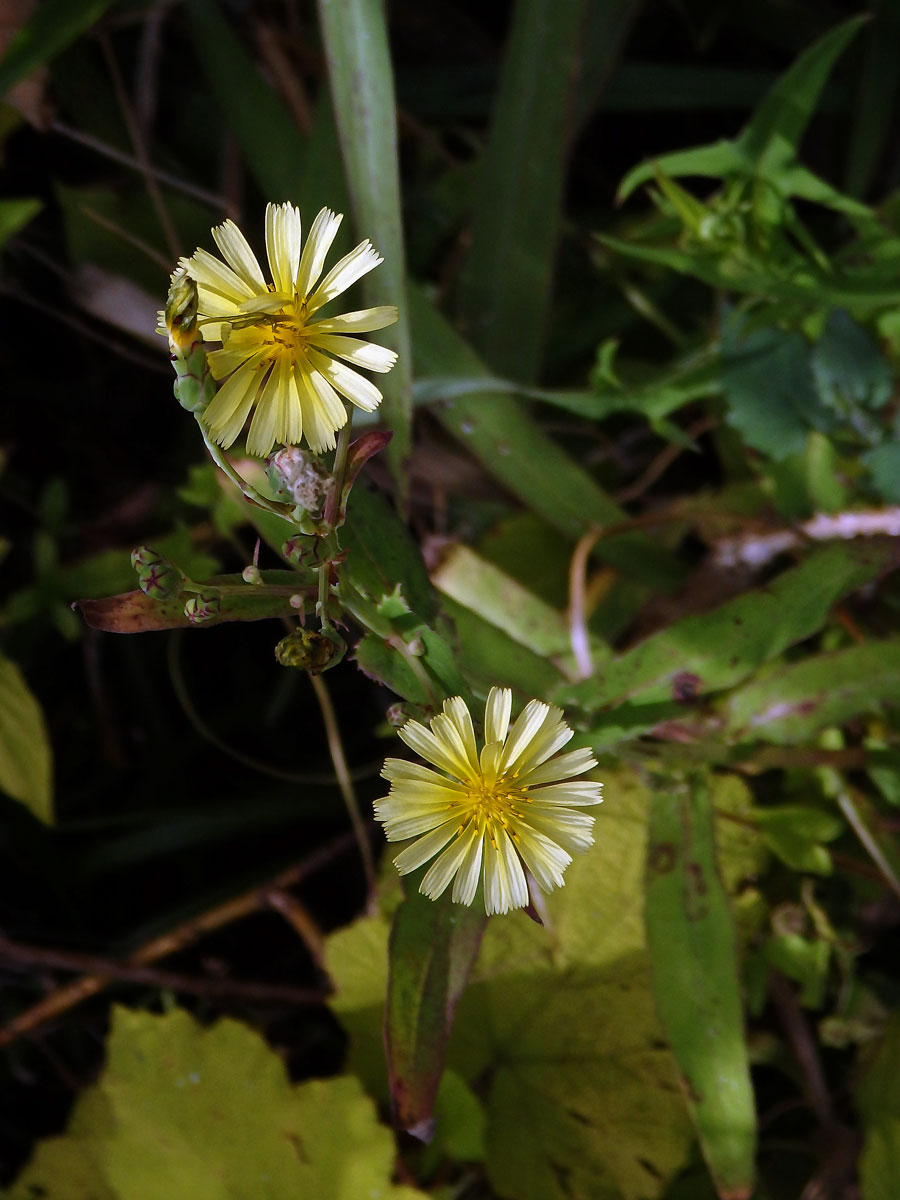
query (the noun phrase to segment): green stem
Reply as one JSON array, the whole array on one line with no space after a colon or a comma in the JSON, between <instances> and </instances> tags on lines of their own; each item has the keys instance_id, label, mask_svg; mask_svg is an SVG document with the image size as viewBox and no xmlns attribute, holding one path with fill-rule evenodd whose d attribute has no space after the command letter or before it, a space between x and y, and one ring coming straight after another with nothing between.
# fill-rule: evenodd
<instances>
[{"instance_id":1,"label":"green stem","mask_svg":"<svg viewBox=\"0 0 900 1200\"><path fill-rule=\"evenodd\" d=\"M249 502L281 518L291 524L295 524L293 511L289 506L267 499L241 477L224 455L221 450L209 437L199 417L197 421L207 449L214 462L226 476L241 492Z\"/></svg>"},{"instance_id":2,"label":"green stem","mask_svg":"<svg viewBox=\"0 0 900 1200\"><path fill-rule=\"evenodd\" d=\"M348 406L348 415L346 423L339 432L332 473L334 480L334 486L328 498L323 516L325 524L334 529L340 510L349 451L353 412L352 407Z\"/></svg>"},{"instance_id":3,"label":"green stem","mask_svg":"<svg viewBox=\"0 0 900 1200\"><path fill-rule=\"evenodd\" d=\"M376 883L375 868L370 844L360 812L343 748L337 717L326 685L320 676L309 675L321 711L328 747L335 773L360 852L369 898L374 895Z\"/></svg>"}]
</instances>

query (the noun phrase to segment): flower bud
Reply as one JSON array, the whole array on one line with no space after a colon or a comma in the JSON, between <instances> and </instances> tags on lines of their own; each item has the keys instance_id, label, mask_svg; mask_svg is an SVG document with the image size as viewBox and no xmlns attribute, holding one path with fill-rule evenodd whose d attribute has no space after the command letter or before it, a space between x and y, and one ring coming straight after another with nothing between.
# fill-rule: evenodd
<instances>
[{"instance_id":1,"label":"flower bud","mask_svg":"<svg viewBox=\"0 0 900 1200\"><path fill-rule=\"evenodd\" d=\"M346 643L331 627L317 631L298 628L281 640L275 647L275 658L280 665L306 670L313 675L317 675L340 662L346 650Z\"/></svg>"},{"instance_id":2,"label":"flower bud","mask_svg":"<svg viewBox=\"0 0 900 1200\"><path fill-rule=\"evenodd\" d=\"M180 265L172 275L164 315L165 323L173 349L179 349L184 352L189 351L192 345L197 339L198 292L197 284Z\"/></svg>"},{"instance_id":3,"label":"flower bud","mask_svg":"<svg viewBox=\"0 0 900 1200\"><path fill-rule=\"evenodd\" d=\"M132 565L137 572L139 587L148 597L160 600L179 596L183 590L186 580L184 573L174 564L149 547L141 546L133 551L131 557Z\"/></svg>"},{"instance_id":4,"label":"flower bud","mask_svg":"<svg viewBox=\"0 0 900 1200\"><path fill-rule=\"evenodd\" d=\"M277 498L299 506L314 516L319 516L324 510L327 499L336 484L334 478L313 453L296 446L286 446L268 459L268 478Z\"/></svg>"},{"instance_id":5,"label":"flower bud","mask_svg":"<svg viewBox=\"0 0 900 1200\"><path fill-rule=\"evenodd\" d=\"M221 598L220 593L214 590L208 589L192 597L186 602L184 610L185 615L192 624L199 624L217 617L221 611Z\"/></svg>"},{"instance_id":6,"label":"flower bud","mask_svg":"<svg viewBox=\"0 0 900 1200\"><path fill-rule=\"evenodd\" d=\"M308 555L310 550L308 539L304 536L293 536L283 543L281 552L285 559L292 564L298 566L303 564L304 560Z\"/></svg>"}]
</instances>

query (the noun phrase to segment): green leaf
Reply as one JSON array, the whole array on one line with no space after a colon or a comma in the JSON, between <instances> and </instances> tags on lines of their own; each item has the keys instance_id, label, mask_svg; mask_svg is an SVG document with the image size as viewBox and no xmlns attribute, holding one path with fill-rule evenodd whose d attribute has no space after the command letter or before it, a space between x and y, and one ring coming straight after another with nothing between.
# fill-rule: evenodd
<instances>
[{"instance_id":1,"label":"green leaf","mask_svg":"<svg viewBox=\"0 0 900 1200\"><path fill-rule=\"evenodd\" d=\"M411 445L411 357L408 307L405 300L405 262L397 145L396 106L385 13L381 0L342 0L341 4L322 0L318 6L336 122L359 236L371 238L385 262L361 281L366 306L393 304L400 306L400 322L378 333L380 342L398 352L398 362L380 384L384 397L380 415L395 435L386 453L402 498L405 494L405 464Z\"/></svg>"},{"instance_id":2,"label":"green leaf","mask_svg":"<svg viewBox=\"0 0 900 1200\"><path fill-rule=\"evenodd\" d=\"M549 438L515 400L506 395L491 393L488 381L485 393L449 399L436 408L435 415L452 435L460 440L490 473L550 525L574 541L594 525L606 526L624 520L625 514L588 475ZM417 371L434 376L459 375L469 378L488 373L474 353L417 288L409 291ZM670 587L680 571L670 556L644 536L631 533L600 539L594 553L629 575L665 588Z\"/></svg>"},{"instance_id":3,"label":"green leaf","mask_svg":"<svg viewBox=\"0 0 900 1200\"><path fill-rule=\"evenodd\" d=\"M385 1028L385 1041L395 1124L428 1140L433 1127L433 1107L444 1066L444 1056L456 1005L465 987L487 923L482 907L468 908L451 902L449 892L436 902L416 891L418 876L410 882L408 895L395 914L389 945L389 971Z\"/></svg>"},{"instance_id":4,"label":"green leaf","mask_svg":"<svg viewBox=\"0 0 900 1200\"><path fill-rule=\"evenodd\" d=\"M223 16L220 5L214 0L188 0L187 8L194 34L194 46L216 100L223 112L229 129L237 140L266 197L274 202L299 201L304 175L305 141L277 96L263 80L255 64Z\"/></svg>"},{"instance_id":5,"label":"green leaf","mask_svg":"<svg viewBox=\"0 0 900 1200\"><path fill-rule=\"evenodd\" d=\"M890 1020L880 1041L873 1047L869 1046L857 1084L856 1101L865 1131L865 1140L860 1161L862 1200L894 1200L897 1180L900 1176L900 1020L895 1014Z\"/></svg>"},{"instance_id":6,"label":"green leaf","mask_svg":"<svg viewBox=\"0 0 900 1200\"><path fill-rule=\"evenodd\" d=\"M622 203L641 185L652 180L658 171L669 177L697 176L718 179L723 179L731 175L739 176L747 172L750 163L732 141L723 140L712 144L664 154L631 169L620 184L617 194L617 202Z\"/></svg>"},{"instance_id":7,"label":"green leaf","mask_svg":"<svg viewBox=\"0 0 900 1200\"><path fill-rule=\"evenodd\" d=\"M880 410L891 397L893 381L891 367L872 338L841 309L830 314L822 335L812 349L810 360L815 387L821 402L857 427L863 415L859 409Z\"/></svg>"},{"instance_id":8,"label":"green leaf","mask_svg":"<svg viewBox=\"0 0 900 1200\"><path fill-rule=\"evenodd\" d=\"M462 307L473 343L494 370L526 381L538 374L551 295L551 281L559 229L566 161L573 134L572 117L584 50L585 22L593 6L586 0L520 0L514 7L488 139L479 167L471 245L460 282ZM603 55L611 59L619 45L620 5L603 5L610 28Z\"/></svg>"},{"instance_id":9,"label":"green leaf","mask_svg":"<svg viewBox=\"0 0 900 1200\"><path fill-rule=\"evenodd\" d=\"M656 1006L684 1081L684 1089L705 1157L720 1194L734 1200L747 1200L753 1192L756 1120L746 1043L734 930L727 896L718 873L710 791L705 779L696 777L679 786L668 780L653 792L650 808L645 914Z\"/></svg>"},{"instance_id":10,"label":"green leaf","mask_svg":"<svg viewBox=\"0 0 900 1200\"><path fill-rule=\"evenodd\" d=\"M104 1200L166 1196L166 1200L242 1200L264 1196L269 1200L293 1200L302 1195L347 1200L376 1195L388 1200L413 1200L423 1192L390 1184L396 1151L391 1133L377 1121L374 1105L352 1076L291 1085L281 1059L250 1029L230 1019L205 1028L184 1011L174 1010L163 1017L116 1008L108 1046L108 1062L100 1081L79 1099L67 1135L40 1143L33 1157L8 1192L9 1200L26 1200L41 1194L64 1200ZM74 1162L90 1187L84 1188L70 1172Z\"/></svg>"},{"instance_id":11,"label":"green leaf","mask_svg":"<svg viewBox=\"0 0 900 1200\"><path fill-rule=\"evenodd\" d=\"M53 821L52 754L42 711L17 665L0 654L0 789L25 806L38 819L48 824Z\"/></svg>"},{"instance_id":12,"label":"green leaf","mask_svg":"<svg viewBox=\"0 0 900 1200\"><path fill-rule=\"evenodd\" d=\"M831 855L820 843L834 840L844 832L845 824L836 814L805 806L793 805L780 805L775 808L756 808L751 815L763 833L766 843L779 858L794 870L829 876L832 869Z\"/></svg>"},{"instance_id":13,"label":"green leaf","mask_svg":"<svg viewBox=\"0 0 900 1200\"><path fill-rule=\"evenodd\" d=\"M563 677L551 661L527 648L473 610L444 596L444 607L456 630L457 654L459 665L474 687L486 694L492 685L513 687L521 696L529 699L547 696L553 693L562 681Z\"/></svg>"},{"instance_id":14,"label":"green leaf","mask_svg":"<svg viewBox=\"0 0 900 1200\"><path fill-rule=\"evenodd\" d=\"M799 565L784 572L766 587L748 592L714 610L679 620L620 656L600 665L594 678L563 689L554 700L564 707L575 706L595 714L602 709L610 709L609 722L619 724L627 717L635 730L645 721L644 729L675 713L686 685L695 696L737 685L763 663L777 656L792 644L811 636L823 626L835 601L877 576L889 560L887 548L861 542L848 545L833 545L813 553Z\"/></svg>"},{"instance_id":15,"label":"green leaf","mask_svg":"<svg viewBox=\"0 0 900 1200\"><path fill-rule=\"evenodd\" d=\"M433 583L442 594L476 613L484 620L502 630L513 640L544 658L549 658L562 673L569 673L573 670L570 634L565 614L551 607L512 577L461 543L450 550L432 574ZM592 639L591 649L595 658L608 655L608 648L598 639Z\"/></svg>"},{"instance_id":16,"label":"green leaf","mask_svg":"<svg viewBox=\"0 0 900 1200\"><path fill-rule=\"evenodd\" d=\"M347 519L341 531L341 541L346 551L345 568L355 587L377 601L394 592L398 584L410 609L426 624L432 624L438 615L438 600L430 581L420 550L383 496L369 489L363 481L358 481L350 494Z\"/></svg>"},{"instance_id":17,"label":"green leaf","mask_svg":"<svg viewBox=\"0 0 900 1200\"><path fill-rule=\"evenodd\" d=\"M861 455L861 460L871 473L873 484L879 496L889 503L900 504L900 440L892 440L884 443Z\"/></svg>"},{"instance_id":18,"label":"green leaf","mask_svg":"<svg viewBox=\"0 0 900 1200\"><path fill-rule=\"evenodd\" d=\"M877 712L885 705L896 701L900 692L900 638L850 646L841 650L814 656L798 663L788 664L749 683L727 698L721 710L729 737L742 741L759 739L782 745L795 744L811 740L818 731L830 725L837 725L861 714Z\"/></svg>"},{"instance_id":19,"label":"green leaf","mask_svg":"<svg viewBox=\"0 0 900 1200\"><path fill-rule=\"evenodd\" d=\"M822 424L821 406L813 386L808 345L800 333L785 333L778 329L764 328L753 332L739 342L734 336L727 336L723 345L722 382L727 408L727 421L738 430L747 444L778 461L802 450L810 429Z\"/></svg>"},{"instance_id":20,"label":"green leaf","mask_svg":"<svg viewBox=\"0 0 900 1200\"><path fill-rule=\"evenodd\" d=\"M0 63L0 96L4 95L15 83L29 75L64 49L95 23L110 5L111 0L44 0L35 9L32 17L13 36Z\"/></svg>"},{"instance_id":21,"label":"green leaf","mask_svg":"<svg viewBox=\"0 0 900 1200\"><path fill-rule=\"evenodd\" d=\"M40 200L32 198L4 199L0 202L0 246L27 224L44 207Z\"/></svg>"},{"instance_id":22,"label":"green leaf","mask_svg":"<svg viewBox=\"0 0 900 1200\"><path fill-rule=\"evenodd\" d=\"M808 48L780 78L758 107L738 140L737 149L754 162L757 172L777 184L780 168L795 155L800 141L812 116L824 86L837 59L869 17L863 15L854 17L835 27Z\"/></svg>"}]
</instances>

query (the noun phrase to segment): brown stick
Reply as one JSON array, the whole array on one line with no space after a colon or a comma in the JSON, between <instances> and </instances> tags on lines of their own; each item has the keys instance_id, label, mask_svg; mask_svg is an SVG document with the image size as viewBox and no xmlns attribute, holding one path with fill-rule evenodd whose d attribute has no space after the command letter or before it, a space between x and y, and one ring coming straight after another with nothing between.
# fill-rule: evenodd
<instances>
[{"instance_id":1,"label":"brown stick","mask_svg":"<svg viewBox=\"0 0 900 1200\"><path fill-rule=\"evenodd\" d=\"M120 965L125 970L142 967L191 946L206 934L260 910L272 907L272 891L285 891L326 865L355 843L354 835L346 834L271 879L248 891L186 921L172 930L144 944ZM114 965L104 960L103 970L95 971L53 991L0 1029L0 1048L8 1044L85 1000L103 991L115 979L109 969ZM179 986L160 982L159 972L154 979L141 978L139 982L155 982L160 986ZM311 991L300 1002L309 1004ZM207 981L213 991L219 981ZM234 983L229 989L234 995ZM322 992L315 999L322 1000Z\"/></svg>"}]
</instances>

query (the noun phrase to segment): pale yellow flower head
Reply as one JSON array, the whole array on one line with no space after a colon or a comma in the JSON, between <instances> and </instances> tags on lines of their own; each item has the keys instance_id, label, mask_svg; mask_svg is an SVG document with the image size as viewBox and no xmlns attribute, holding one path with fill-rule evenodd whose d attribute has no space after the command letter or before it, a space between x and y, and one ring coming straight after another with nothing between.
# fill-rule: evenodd
<instances>
[{"instance_id":1,"label":"pale yellow flower head","mask_svg":"<svg viewBox=\"0 0 900 1200\"><path fill-rule=\"evenodd\" d=\"M201 417L213 440L227 449L238 437L252 411L246 449L253 455L266 456L274 445L295 445L304 438L315 453L335 447L335 433L348 421L345 400L366 411L373 411L383 398L378 388L354 368L378 372L389 372L397 357L393 351L350 335L372 332L398 320L397 307L383 306L330 317L317 317L319 310L383 260L365 240L323 275L324 263L343 217L325 209L320 210L303 245L300 211L289 203L281 205L269 204L266 211L266 250L272 282L267 282L258 261L239 228L230 219L211 231L225 263L201 248L178 264L199 285L198 325L204 341L222 344L208 355L210 371L221 386Z\"/></svg>"},{"instance_id":2,"label":"pale yellow flower head","mask_svg":"<svg viewBox=\"0 0 900 1200\"><path fill-rule=\"evenodd\" d=\"M401 738L422 757L440 770L397 759L387 759L382 774L391 784L390 794L374 805L389 841L416 839L393 860L402 875L412 871L438 855L421 882L420 891L436 900L453 881L452 900L471 905L483 875L486 913L503 913L529 904L529 882L525 871L544 892L563 885L563 873L575 853L592 845L594 818L575 810L601 802L601 783L572 778L598 765L588 749L556 754L573 736L559 709L532 699L510 728L511 691L494 687L488 695L485 709L484 744L479 753L470 712L461 697L449 698L428 728L411 720L398 731Z\"/></svg>"}]
</instances>

